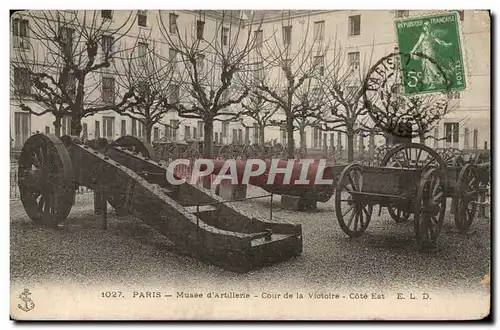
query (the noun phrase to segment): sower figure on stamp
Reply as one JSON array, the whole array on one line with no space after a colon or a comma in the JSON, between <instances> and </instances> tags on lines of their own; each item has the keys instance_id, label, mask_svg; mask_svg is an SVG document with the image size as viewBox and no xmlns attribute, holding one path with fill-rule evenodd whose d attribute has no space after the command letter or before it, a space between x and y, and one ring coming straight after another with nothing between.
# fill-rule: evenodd
<instances>
[{"instance_id":1,"label":"sower figure on stamp","mask_svg":"<svg viewBox=\"0 0 500 330\"><path fill-rule=\"evenodd\" d=\"M435 60L435 56L433 47L435 43L445 47L451 46L453 44L444 41L435 36L437 31L437 30L432 32L428 21L423 24L423 29L417 42L410 53L413 58L417 58L413 55L418 51L425 56L418 58L422 61L423 83L430 86L430 88L434 88L436 84L444 84L445 80L436 64L431 60Z\"/></svg>"}]
</instances>

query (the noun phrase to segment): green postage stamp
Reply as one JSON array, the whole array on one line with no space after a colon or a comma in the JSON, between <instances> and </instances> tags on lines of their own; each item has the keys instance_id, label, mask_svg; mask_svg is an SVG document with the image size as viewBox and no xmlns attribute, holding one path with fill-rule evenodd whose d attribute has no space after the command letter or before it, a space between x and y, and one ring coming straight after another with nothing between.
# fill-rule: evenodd
<instances>
[{"instance_id":1,"label":"green postage stamp","mask_svg":"<svg viewBox=\"0 0 500 330\"><path fill-rule=\"evenodd\" d=\"M401 67L405 94L416 94L451 91L463 91L466 87L464 65L459 28L459 17L457 12L450 13L427 16L411 17L396 20L396 30L401 58Z\"/></svg>"}]
</instances>

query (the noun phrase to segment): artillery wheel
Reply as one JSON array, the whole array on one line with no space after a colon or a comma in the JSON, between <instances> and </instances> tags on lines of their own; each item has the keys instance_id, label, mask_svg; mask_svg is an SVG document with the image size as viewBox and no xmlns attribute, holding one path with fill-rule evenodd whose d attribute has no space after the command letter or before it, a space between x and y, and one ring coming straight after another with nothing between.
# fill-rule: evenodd
<instances>
[{"instance_id":1,"label":"artillery wheel","mask_svg":"<svg viewBox=\"0 0 500 330\"><path fill-rule=\"evenodd\" d=\"M230 159L234 158L234 154L233 150L232 145L223 145L219 150L219 155L218 153L219 158L224 159Z\"/></svg>"},{"instance_id":2,"label":"artillery wheel","mask_svg":"<svg viewBox=\"0 0 500 330\"><path fill-rule=\"evenodd\" d=\"M25 210L28 215L34 222L48 226L53 227L58 225L65 221L71 210L73 204L75 193L74 173L70 156L62 141L54 135L48 134L35 134L28 139L23 147L19 158L18 171L19 175L18 180L21 201Z\"/></svg>"},{"instance_id":3,"label":"artillery wheel","mask_svg":"<svg viewBox=\"0 0 500 330\"><path fill-rule=\"evenodd\" d=\"M457 158L462 157L463 160L463 154L461 150L454 148L439 148L435 150L440 156L443 160L448 166L452 166L457 162Z\"/></svg>"},{"instance_id":4,"label":"artillery wheel","mask_svg":"<svg viewBox=\"0 0 500 330\"><path fill-rule=\"evenodd\" d=\"M361 165L355 163L348 166L341 172L335 193L335 211L338 222L342 230L350 237L356 237L361 235L367 228L371 219L373 209L373 205L365 204L362 200L356 199L352 192L360 192L363 184L362 169Z\"/></svg>"},{"instance_id":5,"label":"artillery wheel","mask_svg":"<svg viewBox=\"0 0 500 330\"><path fill-rule=\"evenodd\" d=\"M154 148L150 144L143 140L137 137L128 135L127 136L123 136L118 139L113 143L114 145L124 147L129 150L140 153L144 157L152 159L157 160L156 154Z\"/></svg>"},{"instance_id":6,"label":"artillery wheel","mask_svg":"<svg viewBox=\"0 0 500 330\"><path fill-rule=\"evenodd\" d=\"M480 195L479 182L475 168L473 165L467 164L460 172L458 179L458 188L455 194L454 213L455 222L456 226L462 233L466 233L472 223L477 211L477 203Z\"/></svg>"},{"instance_id":7,"label":"artillery wheel","mask_svg":"<svg viewBox=\"0 0 500 330\"><path fill-rule=\"evenodd\" d=\"M389 150L381 161L380 166L386 166L390 165L396 167L401 167L404 169L413 169L417 168L421 169L423 174L428 168L437 168L444 173L444 180L447 185L447 178L446 163L439 155L439 154L429 147L425 145L416 143L408 143L404 144L400 144ZM407 221L410 217L411 213L400 210L394 207L389 206L388 211L391 217L398 223Z\"/></svg>"},{"instance_id":8,"label":"artillery wheel","mask_svg":"<svg viewBox=\"0 0 500 330\"><path fill-rule=\"evenodd\" d=\"M414 228L416 239L422 248L432 247L436 242L442 228L443 223L446 210L446 184L444 178L444 173L434 168L426 172L422 178L419 186L415 205L414 218Z\"/></svg>"}]
</instances>

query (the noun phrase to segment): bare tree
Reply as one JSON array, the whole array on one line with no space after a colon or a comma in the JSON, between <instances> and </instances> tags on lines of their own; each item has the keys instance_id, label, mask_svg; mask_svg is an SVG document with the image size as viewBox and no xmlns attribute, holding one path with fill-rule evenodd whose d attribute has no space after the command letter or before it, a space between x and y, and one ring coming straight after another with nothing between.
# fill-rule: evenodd
<instances>
[{"instance_id":1,"label":"bare tree","mask_svg":"<svg viewBox=\"0 0 500 330\"><path fill-rule=\"evenodd\" d=\"M160 11L159 26L169 48L169 58L179 61L176 70L184 71L185 82L180 86L185 89L190 98L174 106L180 117L186 118L201 119L204 123L204 151L203 156L209 158L213 157L213 126L215 121L226 121L239 115L233 108L249 95L250 89L247 84L235 84L238 74L248 69L246 59L254 47L255 39L250 29L244 29L244 22L235 14L241 11L219 11L220 17L215 23L214 35L209 35L204 31L205 15L204 11L199 11L198 23L193 25L194 29L181 31L176 23L177 16L171 12L167 20ZM250 24L254 23L251 17Z\"/></svg>"},{"instance_id":2,"label":"bare tree","mask_svg":"<svg viewBox=\"0 0 500 330\"><path fill-rule=\"evenodd\" d=\"M340 132L346 135L347 140L348 162L354 161L354 151L355 147L354 142L356 136L362 133L363 126L361 123L365 121L368 113L364 103L364 95L363 82L372 62L372 51L361 60L359 52L353 52L347 53L340 43L335 41L327 70L322 80L322 89L325 94L325 101L326 105L321 112L318 112L318 117L317 125L321 130L333 132L333 131Z\"/></svg>"},{"instance_id":3,"label":"bare tree","mask_svg":"<svg viewBox=\"0 0 500 330\"><path fill-rule=\"evenodd\" d=\"M321 87L320 78L325 73L325 56L328 45L324 43L324 29L319 32L315 32L315 36L311 39L309 18L301 30L292 26L289 16L282 20L282 34L273 33L258 51L256 65L261 67L261 71L267 70L271 72L256 75L257 82L255 86L265 100L278 106L285 116L287 135L287 155L290 159L294 157L294 142L295 118L302 115L305 108L310 106L312 102L311 95L317 94L316 90ZM299 36L298 41L292 42L292 32L294 37ZM318 111L317 107L309 111ZM283 36L282 40L277 35ZM297 33L292 29L296 28Z\"/></svg>"},{"instance_id":4,"label":"bare tree","mask_svg":"<svg viewBox=\"0 0 500 330\"><path fill-rule=\"evenodd\" d=\"M243 111L239 112L240 117L245 118L250 118L254 120L254 127L256 127L258 131L258 136L259 140L254 143L256 143L263 147L265 143L265 128L270 126L274 126L273 121L273 117L279 109L276 105L269 102L256 93L254 92L249 95L241 104ZM242 121L242 125L246 127L251 127L246 125Z\"/></svg>"},{"instance_id":5,"label":"bare tree","mask_svg":"<svg viewBox=\"0 0 500 330\"><path fill-rule=\"evenodd\" d=\"M71 135L79 135L82 129L81 121L83 117L104 110L108 110L117 105L112 95L110 102L95 96L94 92L99 90L102 85L100 77L100 72L111 66L111 62L127 49L120 47L120 40L130 31L136 16L131 12L125 15L122 24L113 24L111 20L101 18L101 11L69 11L45 10L43 11L26 11L17 13L12 19L15 46L11 59L11 66L14 73L11 79L14 94L21 109L37 116L52 114L55 118L54 124L56 135L60 134L61 120L64 116L71 115ZM132 95L126 94L118 104L124 103ZM110 86L112 94L115 86Z\"/></svg>"},{"instance_id":6,"label":"bare tree","mask_svg":"<svg viewBox=\"0 0 500 330\"><path fill-rule=\"evenodd\" d=\"M115 62L116 74L118 78L119 91L121 99L127 99L127 102L115 107L115 111L122 115L132 118L141 124L144 128L146 139L148 142L152 142L152 132L154 124L160 124L173 129L178 129L178 125L174 127L161 121L164 115L175 110L184 97L181 93L178 76L174 76L174 66L164 57L160 56L159 48L163 45L143 35L141 38L137 38L131 52L118 63ZM132 98L127 98L126 95L134 94Z\"/></svg>"}]
</instances>

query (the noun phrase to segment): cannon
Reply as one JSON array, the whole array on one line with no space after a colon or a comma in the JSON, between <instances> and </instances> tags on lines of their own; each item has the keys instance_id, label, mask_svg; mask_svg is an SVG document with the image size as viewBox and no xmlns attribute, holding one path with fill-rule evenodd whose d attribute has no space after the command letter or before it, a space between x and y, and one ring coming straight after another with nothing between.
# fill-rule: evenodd
<instances>
[{"instance_id":1,"label":"cannon","mask_svg":"<svg viewBox=\"0 0 500 330\"><path fill-rule=\"evenodd\" d=\"M309 164L306 177L307 183L303 183L300 181L303 164L298 160L293 161L293 167L290 176L289 182L285 182L285 173L276 173L274 179L269 184L268 180L272 166L272 160L262 160L265 165L265 169L263 173L256 176L250 176L247 183L243 181L245 170L247 166L247 161L239 160L233 160L235 164L236 173L232 173L231 167L225 174L236 177L238 184L250 184L261 188L270 193L280 195L286 195L300 197L309 202L327 202L333 194L336 184L336 180L346 165L321 165L317 162ZM212 175L220 175L226 161L224 160L215 160ZM328 180L333 180L333 184L316 184L316 178L319 168L324 172L319 179ZM279 160L276 166L279 168L285 168L288 163L286 160ZM258 165L254 163L251 168L252 172L258 170ZM208 168L202 164L199 171L204 171Z\"/></svg>"},{"instance_id":2,"label":"cannon","mask_svg":"<svg viewBox=\"0 0 500 330\"><path fill-rule=\"evenodd\" d=\"M76 137L65 136L61 138L48 134L35 134L26 141L20 153L18 182L21 200L27 215L38 224L53 227L62 224L68 216L74 202L75 191L80 185L94 190L96 212L100 214L103 230L107 222L107 204L134 215L165 236L179 248L193 257L235 272L243 272L297 256L302 252L302 229L300 225L272 222L245 214L232 203L226 202L209 191L186 182L174 184L167 177L177 178L163 163L156 159L150 146L131 136L124 137L110 144L105 140L100 140L90 145L82 142Z\"/></svg>"}]
</instances>

